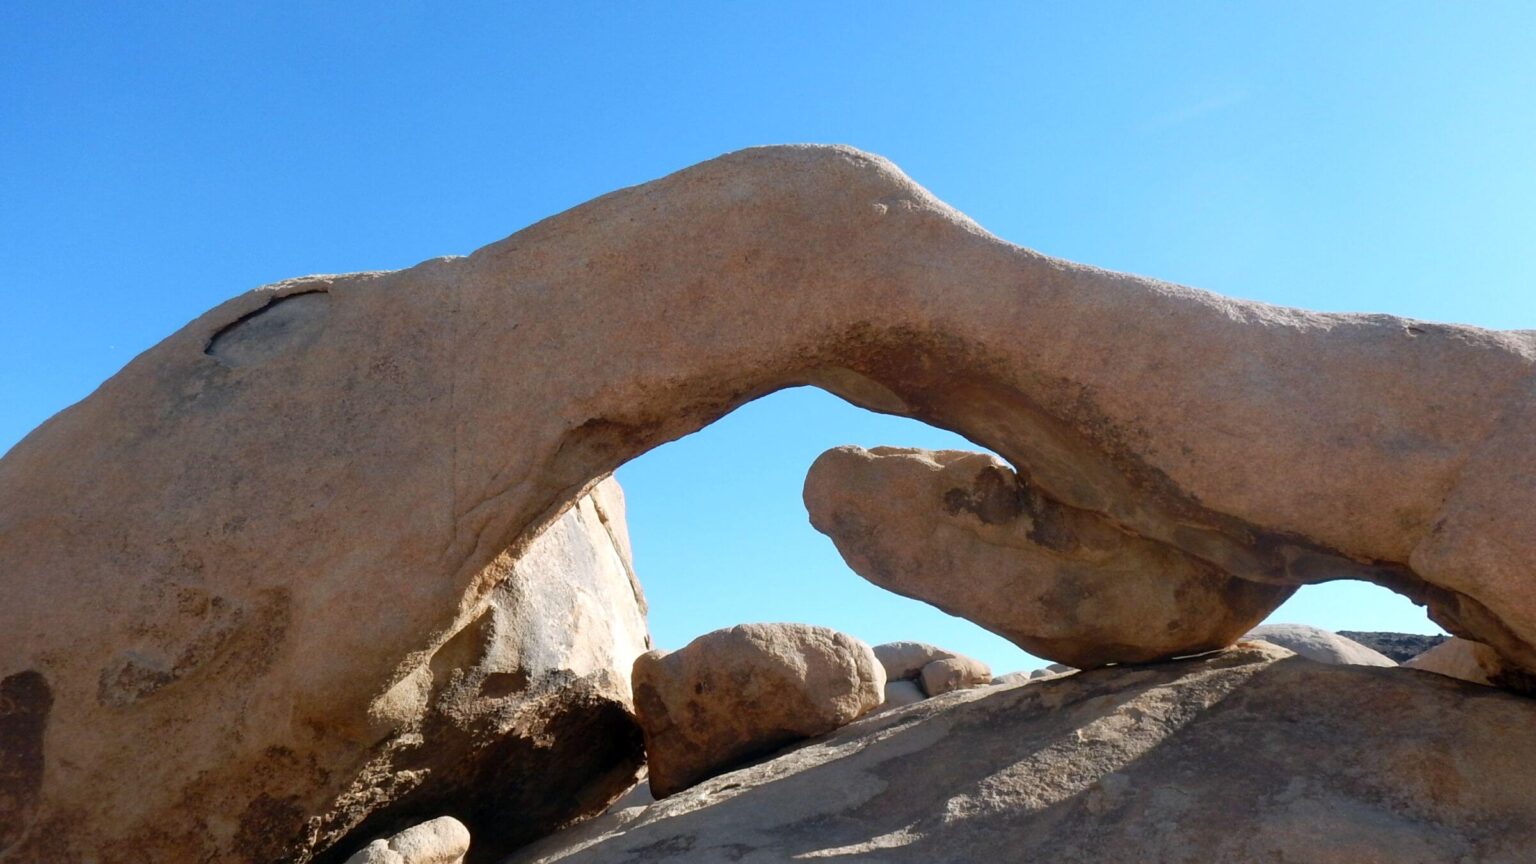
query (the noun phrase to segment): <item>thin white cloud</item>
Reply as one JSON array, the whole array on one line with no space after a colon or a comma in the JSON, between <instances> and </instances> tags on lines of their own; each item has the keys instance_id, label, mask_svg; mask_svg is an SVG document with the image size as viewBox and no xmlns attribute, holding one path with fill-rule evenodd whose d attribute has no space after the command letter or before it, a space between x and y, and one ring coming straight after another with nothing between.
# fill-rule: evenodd
<instances>
[{"instance_id":1,"label":"thin white cloud","mask_svg":"<svg viewBox=\"0 0 1536 864\"><path fill-rule=\"evenodd\" d=\"M1164 131L1196 120L1206 116L1233 108L1247 101L1249 97L1247 90L1236 90L1210 97L1155 116L1139 124L1138 132L1146 134Z\"/></svg>"}]
</instances>

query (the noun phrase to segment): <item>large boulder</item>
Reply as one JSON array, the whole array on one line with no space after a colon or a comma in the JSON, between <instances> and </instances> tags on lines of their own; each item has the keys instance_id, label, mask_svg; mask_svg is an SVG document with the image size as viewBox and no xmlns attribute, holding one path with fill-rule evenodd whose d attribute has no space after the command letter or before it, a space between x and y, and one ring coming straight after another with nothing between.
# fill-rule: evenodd
<instances>
[{"instance_id":1,"label":"large boulder","mask_svg":"<svg viewBox=\"0 0 1536 864\"><path fill-rule=\"evenodd\" d=\"M651 651L635 660L633 676L636 713L644 733L651 793L660 799L794 742L833 731L880 705L884 699L885 674L868 644L828 628L798 624L746 624L704 634L676 652Z\"/></svg>"},{"instance_id":2,"label":"large boulder","mask_svg":"<svg viewBox=\"0 0 1536 864\"><path fill-rule=\"evenodd\" d=\"M1249 631L1243 638L1264 641L1287 649L1314 662L1376 666L1397 666L1397 662L1375 650L1331 631L1309 625L1284 623L1262 625Z\"/></svg>"},{"instance_id":3,"label":"large boulder","mask_svg":"<svg viewBox=\"0 0 1536 864\"><path fill-rule=\"evenodd\" d=\"M721 776L658 803L611 814L518 852L507 864L843 860L938 864L1001 860L1095 862L1385 864L1525 864L1536 840L1536 700L1401 669L1318 664L1264 643L1243 643L1220 654L1153 665L1110 667L1013 687L960 691L891 713L878 714L767 762Z\"/></svg>"},{"instance_id":4,"label":"large boulder","mask_svg":"<svg viewBox=\"0 0 1536 864\"><path fill-rule=\"evenodd\" d=\"M920 674L919 681L925 694L930 697L938 696L955 690L990 685L992 676L990 668L979 661L966 657L953 657L933 661L923 667Z\"/></svg>"},{"instance_id":5,"label":"large boulder","mask_svg":"<svg viewBox=\"0 0 1536 864\"><path fill-rule=\"evenodd\" d=\"M477 839L470 861L487 861L602 806L630 786L643 761L642 737L631 716L629 672L634 658L649 647L642 599L631 569L621 490L609 477L580 499L522 549L499 559L489 587L464 625L425 643L395 685L376 694L365 718L382 736L374 741L345 735L346 726L293 726L291 698L272 706L241 690L254 674L300 679L323 660L281 640L296 611L243 606L184 585L174 606L204 628L178 656L174 618L142 638L102 673L91 704L55 699L50 724L45 690L22 691L18 704L43 704L30 731L0 721L7 769L14 759L13 740L43 741L32 767L42 778L31 801L0 794L0 817L36 822L5 861L180 862L191 848L208 860L265 862L319 860L339 862L372 838L403 830L400 850L425 849L423 836L456 838L466 823ZM168 725L114 753L97 751L119 731L110 724L147 723L155 717ZM209 794L167 800L158 778L175 778L177 770L197 773L194 787ZM227 712L233 704L248 712L227 729L202 728L199 714ZM345 614L358 599L342 604L336 626L363 630L385 623ZM277 741L255 757L236 759L245 737ZM153 755L161 760L132 783L124 771ZM390 840L359 860L395 861ZM100 763L74 764L64 757L73 753L96 753ZM77 774L95 778L95 787L76 788ZM420 827L408 827L444 812L453 814ZM437 860L420 850L406 862ZM391 603L410 604L405 587ZM12 783L17 775L3 772L0 784Z\"/></svg>"},{"instance_id":6,"label":"large boulder","mask_svg":"<svg viewBox=\"0 0 1536 864\"><path fill-rule=\"evenodd\" d=\"M853 446L830 449L815 461L806 478L803 497L813 525L832 539L850 568L876 584L976 622L1035 654L1082 668L1201 652L1229 645L1286 599L1294 588L1241 579L1200 558L1119 530L1104 517L1054 501L994 456L982 453Z\"/></svg>"},{"instance_id":7,"label":"large boulder","mask_svg":"<svg viewBox=\"0 0 1536 864\"><path fill-rule=\"evenodd\" d=\"M41 862L148 855L165 862L302 856L401 788L369 780L379 744L412 735L422 662L479 619L509 563L596 480L639 453L699 429L749 400L784 387L814 383L873 410L916 417L963 434L1024 472L1038 500L1163 551L1142 551L1181 583L1202 566L1258 583L1289 586L1334 578L1368 579L1419 599L1446 629L1488 644L1517 668L1536 669L1536 336L1365 315L1317 314L1246 302L1052 259L994 238L880 158L837 146L745 150L590 202L464 257L435 259L399 272L303 277L249 292L220 305L137 357L87 398L41 425L0 461L0 688L10 699L0 730L0 854ZM594 696L589 719L618 703Z\"/></svg>"}]
</instances>

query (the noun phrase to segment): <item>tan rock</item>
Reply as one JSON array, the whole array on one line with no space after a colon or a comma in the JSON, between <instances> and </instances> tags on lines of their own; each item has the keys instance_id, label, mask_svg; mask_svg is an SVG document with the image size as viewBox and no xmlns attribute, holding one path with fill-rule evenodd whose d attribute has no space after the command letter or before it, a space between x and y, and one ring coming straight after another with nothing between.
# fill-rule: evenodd
<instances>
[{"instance_id":1,"label":"tan rock","mask_svg":"<svg viewBox=\"0 0 1536 864\"><path fill-rule=\"evenodd\" d=\"M1263 641L1282 647L1308 659L1318 662L1388 667L1399 664L1377 651L1355 641L1323 629L1307 625L1282 623L1261 625L1249 631L1242 639Z\"/></svg>"},{"instance_id":2,"label":"tan rock","mask_svg":"<svg viewBox=\"0 0 1536 864\"><path fill-rule=\"evenodd\" d=\"M884 670L888 681L919 678L923 667L936 660L960 656L953 652L929 644L912 641L899 641L874 646L873 650Z\"/></svg>"},{"instance_id":3,"label":"tan rock","mask_svg":"<svg viewBox=\"0 0 1536 864\"><path fill-rule=\"evenodd\" d=\"M972 452L842 447L821 454L808 472L804 496L813 526L832 538L852 569L876 584L977 622L1036 655L1083 667L1196 653L1229 645L1289 596L1293 588L1239 579L1198 558L1120 530L1102 517L1052 501L995 457Z\"/></svg>"},{"instance_id":4,"label":"tan rock","mask_svg":"<svg viewBox=\"0 0 1536 864\"><path fill-rule=\"evenodd\" d=\"M470 847L470 834L463 824L451 817L444 816L409 828L387 839L376 840L346 860L346 864L461 864Z\"/></svg>"},{"instance_id":5,"label":"tan rock","mask_svg":"<svg viewBox=\"0 0 1536 864\"><path fill-rule=\"evenodd\" d=\"M1492 679L1499 677L1503 669L1503 664L1497 654L1486 646L1466 639L1452 638L1404 662L1403 667L1484 685L1492 685Z\"/></svg>"},{"instance_id":6,"label":"tan rock","mask_svg":"<svg viewBox=\"0 0 1536 864\"><path fill-rule=\"evenodd\" d=\"M517 854L507 864L615 864L639 859L667 864L725 861L878 861L884 864L969 864L986 861L1096 862L1382 864L1526 864L1536 838L1536 701L1402 669L1316 663L1256 641L1215 655L1151 665L1102 668L1017 687L972 689L858 721L817 742L702 784L614 821L578 827Z\"/></svg>"},{"instance_id":7,"label":"tan rock","mask_svg":"<svg viewBox=\"0 0 1536 864\"><path fill-rule=\"evenodd\" d=\"M283 714L294 703L264 704L235 687L245 663L292 681L313 658L261 654L256 635L279 637L295 611L242 608L184 587L176 602L205 621L202 639L219 639L207 658L182 656L173 666L159 660L175 631L149 631L137 651L120 654L101 676L95 704L55 718L43 740L55 753L90 752L88 744L114 730L100 726L115 716L127 722L162 718L164 729L120 753L104 754L104 765L60 767L66 781L79 771L98 778L93 808L54 831L26 836L16 861L132 861L181 862L188 848L219 861L300 861L333 845L333 862L390 829L450 810L477 830L475 860L489 861L585 812L595 812L629 786L643 759L642 737L631 716L629 671L635 658L650 646L626 548L613 537L623 526L622 492L610 477L553 522L519 553L503 555L486 574L495 581L465 625L426 644L396 685L376 695L360 719L383 734L377 741L347 737L344 726L294 727ZM146 767L147 778L173 777L209 761L195 782L209 798L188 797L160 814L159 825L145 824L162 789L122 783L122 766L135 764L147 753L163 753L165 764ZM197 699L213 693L245 706L250 716L176 748L177 732L200 720ZM216 755L237 753L243 736L270 737L292 736L249 758L225 765ZM416 847L381 841L369 852L385 862ZM105 843L102 836L141 837L140 849ZM366 629L378 622L352 619L335 625ZM235 830L216 832L208 827L227 817ZM147 676L143 669L166 669L163 677ZM383 600L408 603L409 593ZM0 737L14 729L0 721ZM206 706L216 714L226 702Z\"/></svg>"},{"instance_id":8,"label":"tan rock","mask_svg":"<svg viewBox=\"0 0 1536 864\"><path fill-rule=\"evenodd\" d=\"M861 641L828 628L797 624L746 624L706 634L673 653L652 651L636 659L633 675L637 716L645 737L650 789L660 799L802 739L825 734L881 705L886 675L869 647Z\"/></svg>"},{"instance_id":9,"label":"tan rock","mask_svg":"<svg viewBox=\"0 0 1536 864\"><path fill-rule=\"evenodd\" d=\"M645 450L699 429L746 401L787 386L814 383L865 406L955 429L1026 472L1032 488L1117 530L1249 580L1291 585L1329 578L1365 578L1420 598L1440 624L1536 671L1536 421L1536 334L1282 309L1062 262L995 239L879 158L832 146L746 150L585 204L463 258L436 259L403 271L300 278L243 294L190 322L0 458L0 686L21 697L5 730L0 854L41 863L148 855L167 864L230 857L244 831L268 858L303 852L411 781L391 768L394 785L369 779L377 742L409 736L422 662L478 618L509 562L595 480ZM618 703L594 694L591 717Z\"/></svg>"},{"instance_id":10,"label":"tan rock","mask_svg":"<svg viewBox=\"0 0 1536 864\"><path fill-rule=\"evenodd\" d=\"M982 663L973 659L964 657L950 657L936 660L927 664L922 668L919 679L923 690L930 698L956 690L988 685L991 681L991 669Z\"/></svg>"}]
</instances>

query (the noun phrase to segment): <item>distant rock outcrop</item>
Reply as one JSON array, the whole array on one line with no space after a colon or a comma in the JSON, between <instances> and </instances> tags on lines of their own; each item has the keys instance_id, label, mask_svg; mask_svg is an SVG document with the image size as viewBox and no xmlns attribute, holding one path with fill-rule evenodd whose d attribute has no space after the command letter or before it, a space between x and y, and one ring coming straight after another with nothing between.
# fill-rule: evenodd
<instances>
[{"instance_id":1,"label":"distant rock outcrop","mask_svg":"<svg viewBox=\"0 0 1536 864\"><path fill-rule=\"evenodd\" d=\"M1337 634L1375 650L1401 664L1412 658L1429 650L1451 638L1445 635L1389 632L1379 631L1358 631L1340 630Z\"/></svg>"},{"instance_id":2,"label":"distant rock outcrop","mask_svg":"<svg viewBox=\"0 0 1536 864\"><path fill-rule=\"evenodd\" d=\"M1389 667L1398 665L1395 661L1368 647L1328 630L1303 624L1280 623L1261 625L1248 632L1243 638L1249 640L1261 640L1284 648L1313 661L1325 663Z\"/></svg>"},{"instance_id":3,"label":"distant rock outcrop","mask_svg":"<svg viewBox=\"0 0 1536 864\"><path fill-rule=\"evenodd\" d=\"M865 719L769 761L723 775L656 804L618 811L522 850L507 864L687 864L726 861L850 860L902 864L972 864L985 861L1158 862L1264 862L1436 864L1528 864L1536 836L1536 700L1397 668L1317 664L1265 643L1242 643L1235 649L1190 660L1099 669L1013 687L965 690Z\"/></svg>"},{"instance_id":4,"label":"distant rock outcrop","mask_svg":"<svg viewBox=\"0 0 1536 864\"><path fill-rule=\"evenodd\" d=\"M633 672L635 708L645 739L651 793L659 799L801 740L828 733L879 706L884 699L885 674L869 645L828 628L797 624L746 624L707 633L674 652L652 651L636 659Z\"/></svg>"}]
</instances>

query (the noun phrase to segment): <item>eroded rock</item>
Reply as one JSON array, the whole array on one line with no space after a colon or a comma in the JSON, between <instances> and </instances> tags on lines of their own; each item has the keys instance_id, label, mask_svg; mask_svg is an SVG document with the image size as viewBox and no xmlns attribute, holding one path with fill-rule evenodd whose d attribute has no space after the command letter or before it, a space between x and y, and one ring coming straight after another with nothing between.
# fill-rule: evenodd
<instances>
[{"instance_id":1,"label":"eroded rock","mask_svg":"<svg viewBox=\"0 0 1536 864\"><path fill-rule=\"evenodd\" d=\"M659 799L798 741L830 732L882 704L886 677L872 650L862 641L827 628L797 624L747 624L708 633L673 653L655 651L639 656L634 665L635 707L645 737L650 790Z\"/></svg>"},{"instance_id":2,"label":"eroded rock","mask_svg":"<svg viewBox=\"0 0 1536 864\"><path fill-rule=\"evenodd\" d=\"M1096 862L1118 861L1351 864L1367 861L1421 864L1525 864L1536 841L1536 700L1397 668L1319 664L1257 641L1192 660L1097 669L1017 687L963 690L894 712L877 714L769 761L708 781L658 803L557 835L511 858L508 864L841 860L936 864L1005 860Z\"/></svg>"},{"instance_id":3,"label":"eroded rock","mask_svg":"<svg viewBox=\"0 0 1536 864\"><path fill-rule=\"evenodd\" d=\"M1102 517L1052 501L995 457L975 452L841 447L822 454L809 470L803 495L813 526L830 537L852 569L876 584L976 622L1036 655L1083 667L1196 653L1229 645L1287 598L1294 589L1236 578L1204 560L1119 530Z\"/></svg>"}]
</instances>

